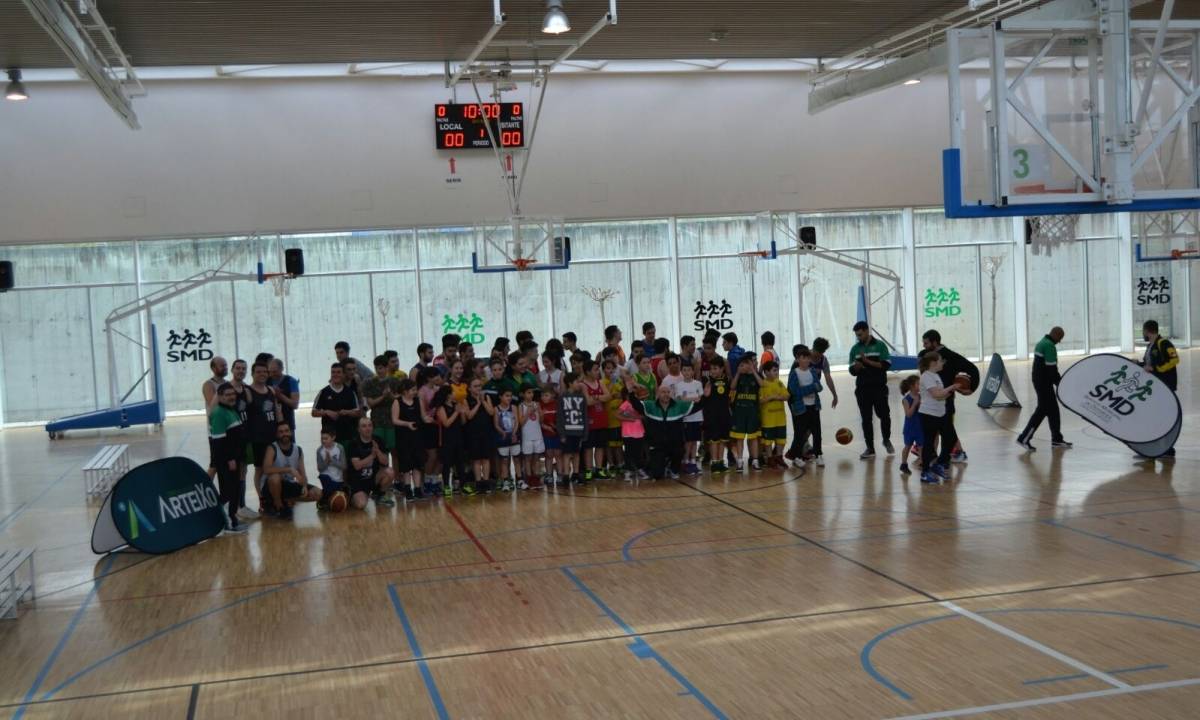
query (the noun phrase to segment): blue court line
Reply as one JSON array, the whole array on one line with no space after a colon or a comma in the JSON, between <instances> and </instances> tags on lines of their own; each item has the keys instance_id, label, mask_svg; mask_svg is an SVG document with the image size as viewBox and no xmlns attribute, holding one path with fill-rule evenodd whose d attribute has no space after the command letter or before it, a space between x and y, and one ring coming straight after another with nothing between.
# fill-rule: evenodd
<instances>
[{"instance_id":1,"label":"blue court line","mask_svg":"<svg viewBox=\"0 0 1200 720\"><path fill-rule=\"evenodd\" d=\"M681 673L656 651L642 638L614 611L610 608L567 566L560 569L580 592L584 594L610 619L628 636L634 640L627 646L637 659L653 659L685 690L679 696L691 696L697 699L712 716L721 720L727 720L727 716L708 698Z\"/></svg>"},{"instance_id":2,"label":"blue court line","mask_svg":"<svg viewBox=\"0 0 1200 720\"><path fill-rule=\"evenodd\" d=\"M1177 507L1134 510L1130 510L1106 513L1089 516L1088 517L1095 519L1136 514L1144 514L1173 511L1196 512L1184 507L1178 506ZM1137 501L1128 501L1131 502L1139 502Z\"/></svg>"},{"instance_id":3,"label":"blue court line","mask_svg":"<svg viewBox=\"0 0 1200 720\"><path fill-rule=\"evenodd\" d=\"M1063 681L1086 679L1092 676L1083 673L1077 674L1056 676L1023 681L1023 685L1032 685ZM1111 675L1124 674L1159 669L1164 669L1169 666L1165 664L1153 664L1129 668L1105 670L1105 673Z\"/></svg>"},{"instance_id":4,"label":"blue court line","mask_svg":"<svg viewBox=\"0 0 1200 720\"><path fill-rule=\"evenodd\" d=\"M298 585L377 563L412 555L469 543L470 539L465 538L432 545L410 549L368 559L320 573L299 578L246 596L182 620L150 634L91 663L65 679L42 695L42 700L47 700L82 677L113 660L154 640L213 615L269 595L289 589ZM550 529L659 513L711 507L711 503L706 502L702 505L685 506L678 508L664 508L553 523L545 525L511 529L479 536L482 540L532 531Z\"/></svg>"},{"instance_id":5,"label":"blue court line","mask_svg":"<svg viewBox=\"0 0 1200 720\"><path fill-rule=\"evenodd\" d=\"M407 615L404 610L396 589L394 585L388 584L388 591L395 611L401 623L410 648L417 662L428 693L440 720L448 720L449 715L420 646Z\"/></svg>"},{"instance_id":6,"label":"blue court line","mask_svg":"<svg viewBox=\"0 0 1200 720\"><path fill-rule=\"evenodd\" d=\"M1045 524L1097 539L1163 559L1187 565L1196 568L1200 568L1200 563L1185 559L1171 554L1159 552L1142 546L1102 534L1074 528L1056 520L1048 519L1040 522Z\"/></svg>"},{"instance_id":7,"label":"blue court line","mask_svg":"<svg viewBox=\"0 0 1200 720\"><path fill-rule=\"evenodd\" d=\"M55 663L58 657L67 644L88 606L96 595L104 577L109 571L117 556L110 555L101 570L100 576L95 579L91 590L74 614L64 632L36 676L31 686L24 697L24 702L28 703L33 699ZM15 720L19 720L23 717L28 705L21 705L13 716Z\"/></svg>"},{"instance_id":8,"label":"blue court line","mask_svg":"<svg viewBox=\"0 0 1200 720\"><path fill-rule=\"evenodd\" d=\"M860 664L867 674L896 695L905 700L912 700L913 696L903 690L877 670L871 660L871 654L882 641L910 628L947 619L963 618L961 614L953 613L919 620L888 628L867 642L860 653ZM1118 611L1094 610L1082 608L1012 608L980 611L979 615L995 615L1025 613L1053 613L1095 615L1166 623L1200 631L1200 624L1166 617Z\"/></svg>"}]
</instances>

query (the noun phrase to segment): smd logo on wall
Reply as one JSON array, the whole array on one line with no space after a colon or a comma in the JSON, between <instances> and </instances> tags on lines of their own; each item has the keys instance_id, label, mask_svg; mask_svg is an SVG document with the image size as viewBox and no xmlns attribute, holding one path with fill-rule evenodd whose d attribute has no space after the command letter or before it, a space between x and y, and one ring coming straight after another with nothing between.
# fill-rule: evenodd
<instances>
[{"instance_id":1,"label":"smd logo on wall","mask_svg":"<svg viewBox=\"0 0 1200 720\"><path fill-rule=\"evenodd\" d=\"M1157 457L1173 446L1181 428L1181 406L1174 392L1140 365L1120 355L1101 354L1088 357L1070 367L1062 377L1059 387L1059 398L1064 406L1104 432L1144 456Z\"/></svg>"}]
</instances>

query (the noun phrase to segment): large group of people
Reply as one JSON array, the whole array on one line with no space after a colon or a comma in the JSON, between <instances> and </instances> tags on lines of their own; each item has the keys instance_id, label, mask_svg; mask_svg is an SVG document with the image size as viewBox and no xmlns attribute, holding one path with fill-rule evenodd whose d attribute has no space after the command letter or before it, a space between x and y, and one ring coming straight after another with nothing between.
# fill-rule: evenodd
<instances>
[{"instance_id":1,"label":"large group of people","mask_svg":"<svg viewBox=\"0 0 1200 720\"><path fill-rule=\"evenodd\" d=\"M230 532L244 532L246 522L264 514L287 519L295 502L313 501L325 509L339 495L352 508L462 494L521 491L622 478L630 482L692 475L754 472L767 468L823 466L822 394L836 407L839 401L823 337L795 346L786 372L771 332L762 333L758 353L745 350L734 332L681 337L676 348L648 322L626 352L621 328L609 325L596 352L582 349L571 331L540 344L528 330L496 341L487 357L477 357L475 347L454 333L443 336L440 355L426 342L416 347L417 364L402 370L399 354L391 349L367 364L351 356L348 342L337 342L327 384L315 395L310 414L321 421L315 483L306 472L304 454L294 438L301 391L279 358L263 352L251 362L214 357L202 389L210 423L210 473L218 482ZM903 438L900 472L907 476L919 462L922 482L944 482L949 464L968 460L954 427L954 396L974 392L981 380L977 366L943 345L938 331L930 330L923 335L918 372L900 380ZM863 460L876 457L875 421L886 454L894 454L887 376L892 364L888 345L873 336L867 322L858 322L848 361L862 422ZM1026 450L1042 418L1050 418L1053 447L1071 447L1061 434L1055 391L1058 379L1054 348L1064 333L1055 327L1037 346L1032 374L1039 407L1017 440ZM1146 362L1165 368L1175 354L1156 328ZM244 505L249 467L259 509Z\"/></svg>"}]
</instances>

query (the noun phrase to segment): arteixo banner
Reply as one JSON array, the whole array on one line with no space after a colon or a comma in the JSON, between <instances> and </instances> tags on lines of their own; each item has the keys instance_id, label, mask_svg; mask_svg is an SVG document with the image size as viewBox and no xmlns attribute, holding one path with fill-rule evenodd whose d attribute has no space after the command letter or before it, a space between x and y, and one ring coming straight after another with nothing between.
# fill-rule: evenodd
<instances>
[{"instance_id":1,"label":"arteixo banner","mask_svg":"<svg viewBox=\"0 0 1200 720\"><path fill-rule=\"evenodd\" d=\"M1117 354L1100 354L1090 356L1072 365L1062 376L1058 390L1058 397L1063 406L1143 456L1158 457L1174 446L1181 429L1182 415L1180 403L1174 392L1136 362Z\"/></svg>"},{"instance_id":2,"label":"arteixo banner","mask_svg":"<svg viewBox=\"0 0 1200 720\"><path fill-rule=\"evenodd\" d=\"M93 551L100 554L112 551L127 544L140 551L155 554L169 553L216 536L224 527L225 517L221 508L217 491L204 469L188 458L170 457L149 462L132 469L119 479L108 496L96 522L92 540Z\"/></svg>"},{"instance_id":3,"label":"arteixo banner","mask_svg":"<svg viewBox=\"0 0 1200 720\"><path fill-rule=\"evenodd\" d=\"M1011 383L1000 355L995 352L992 357L986 374L980 388L977 406L986 409L996 407L1021 407ZM998 395L1001 391L1008 398L1007 402L996 402Z\"/></svg>"}]
</instances>

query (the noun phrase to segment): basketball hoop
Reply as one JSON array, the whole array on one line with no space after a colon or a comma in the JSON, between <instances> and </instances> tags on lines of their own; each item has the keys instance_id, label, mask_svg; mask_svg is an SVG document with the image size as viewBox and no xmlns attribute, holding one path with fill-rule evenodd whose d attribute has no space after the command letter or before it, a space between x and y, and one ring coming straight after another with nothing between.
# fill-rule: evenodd
<instances>
[{"instance_id":1,"label":"basketball hoop","mask_svg":"<svg viewBox=\"0 0 1200 720\"><path fill-rule=\"evenodd\" d=\"M756 273L758 260L767 257L769 253L768 251L751 251L738 254L743 268L743 272L749 274Z\"/></svg>"},{"instance_id":2,"label":"basketball hoop","mask_svg":"<svg viewBox=\"0 0 1200 720\"><path fill-rule=\"evenodd\" d=\"M271 283L276 297L285 297L289 295L290 289L290 283L294 277L287 274L279 274L268 277Z\"/></svg>"},{"instance_id":3,"label":"basketball hoop","mask_svg":"<svg viewBox=\"0 0 1200 720\"><path fill-rule=\"evenodd\" d=\"M1047 215L1045 216L1031 216L1026 219L1026 233L1027 243L1033 245L1035 254L1039 254L1044 247L1049 255L1057 246L1076 240L1079 215Z\"/></svg>"},{"instance_id":4,"label":"basketball hoop","mask_svg":"<svg viewBox=\"0 0 1200 720\"><path fill-rule=\"evenodd\" d=\"M512 264L516 269L522 279L528 279L529 273L533 270L532 266L538 261L534 258L518 257L512 260Z\"/></svg>"}]
</instances>

